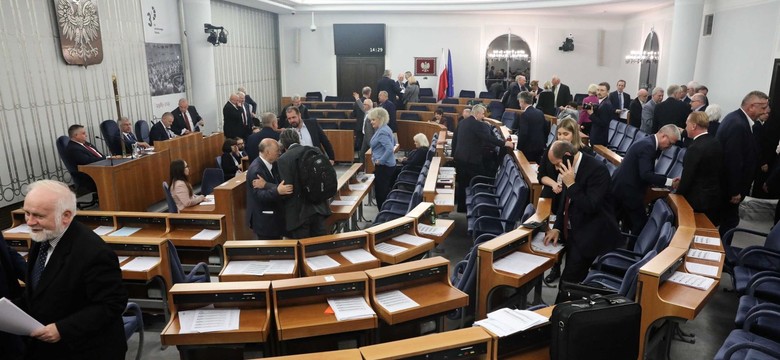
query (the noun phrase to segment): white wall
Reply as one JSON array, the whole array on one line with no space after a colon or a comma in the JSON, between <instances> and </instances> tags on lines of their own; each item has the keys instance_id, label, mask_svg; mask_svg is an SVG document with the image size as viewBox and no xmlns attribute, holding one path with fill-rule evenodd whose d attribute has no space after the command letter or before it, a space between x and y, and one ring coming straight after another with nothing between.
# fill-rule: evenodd
<instances>
[{"instance_id":1,"label":"white wall","mask_svg":"<svg viewBox=\"0 0 780 360\"><path fill-rule=\"evenodd\" d=\"M584 92L590 83L604 81L615 83L619 78L638 77L638 70L623 63L624 49L623 20L615 20L495 15L468 15L446 14L437 15L383 14L339 14L321 13L315 14L316 32L309 32L310 13L299 13L295 15L279 15L283 95L303 94L309 91L321 91L325 95L335 95L337 84L332 25L336 23L386 23L386 67L397 73L413 69L413 57L439 57L444 47L452 51L455 93L462 89L485 91L484 78L485 54L488 46L497 36L504 35L511 28L512 33L523 38L530 46L532 59L531 78L546 81L556 74L576 92ZM604 66L597 66L597 36L600 29L605 30ZM557 49L570 32L575 37L575 52L563 53ZM419 79L422 87L432 87L436 91L438 76ZM295 62L296 45L295 34L300 31L300 63ZM640 42L631 48L640 47Z\"/></svg>"}]
</instances>

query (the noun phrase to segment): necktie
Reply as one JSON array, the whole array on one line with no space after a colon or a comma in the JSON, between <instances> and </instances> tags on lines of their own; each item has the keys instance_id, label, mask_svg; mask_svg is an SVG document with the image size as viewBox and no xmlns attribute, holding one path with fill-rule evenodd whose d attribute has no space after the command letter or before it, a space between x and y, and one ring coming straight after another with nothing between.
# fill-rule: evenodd
<instances>
[{"instance_id":1,"label":"necktie","mask_svg":"<svg viewBox=\"0 0 780 360\"><path fill-rule=\"evenodd\" d=\"M34 290L36 288L42 275L42 273L46 265L46 261L48 250L50 246L49 241L45 241L41 243L33 272L31 280L31 284Z\"/></svg>"},{"instance_id":2,"label":"necktie","mask_svg":"<svg viewBox=\"0 0 780 360\"><path fill-rule=\"evenodd\" d=\"M170 129L171 128L166 128L166 132L168 136L169 139L171 139L175 136L174 135Z\"/></svg>"},{"instance_id":3,"label":"necktie","mask_svg":"<svg viewBox=\"0 0 780 360\"><path fill-rule=\"evenodd\" d=\"M191 122L188 114L188 110L186 110L182 112L182 113L185 120L185 124L188 131L192 131L191 124Z\"/></svg>"},{"instance_id":4,"label":"necktie","mask_svg":"<svg viewBox=\"0 0 780 360\"><path fill-rule=\"evenodd\" d=\"M89 145L87 144L83 144L83 146L95 156L98 157L102 158L102 155Z\"/></svg>"},{"instance_id":5,"label":"necktie","mask_svg":"<svg viewBox=\"0 0 780 360\"><path fill-rule=\"evenodd\" d=\"M247 124L247 118L245 110L246 109L242 107L242 115L243 125L246 126Z\"/></svg>"},{"instance_id":6,"label":"necktie","mask_svg":"<svg viewBox=\"0 0 780 360\"><path fill-rule=\"evenodd\" d=\"M554 101L557 106L557 99L559 86L556 86L554 89Z\"/></svg>"},{"instance_id":7,"label":"necktie","mask_svg":"<svg viewBox=\"0 0 780 360\"><path fill-rule=\"evenodd\" d=\"M620 108L623 109L624 107L624 96L623 98L622 93L618 93L619 100L620 104Z\"/></svg>"},{"instance_id":8,"label":"necktie","mask_svg":"<svg viewBox=\"0 0 780 360\"><path fill-rule=\"evenodd\" d=\"M570 226L569 219L569 207L571 199L570 198L567 193L565 197L564 216L564 225L563 223L564 229L563 231L564 235L564 240L569 241L568 234Z\"/></svg>"}]
</instances>

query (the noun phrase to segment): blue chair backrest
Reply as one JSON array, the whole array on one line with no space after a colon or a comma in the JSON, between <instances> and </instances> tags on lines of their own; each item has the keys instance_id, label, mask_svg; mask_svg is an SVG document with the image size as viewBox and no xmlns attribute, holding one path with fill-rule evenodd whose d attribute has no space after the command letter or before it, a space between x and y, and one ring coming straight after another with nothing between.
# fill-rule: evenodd
<instances>
[{"instance_id":1,"label":"blue chair backrest","mask_svg":"<svg viewBox=\"0 0 780 360\"><path fill-rule=\"evenodd\" d=\"M433 97L433 92L432 88L420 88L419 91L419 96L422 97Z\"/></svg>"},{"instance_id":2,"label":"blue chair backrest","mask_svg":"<svg viewBox=\"0 0 780 360\"><path fill-rule=\"evenodd\" d=\"M459 99L457 98L445 98L440 102L443 104L455 104L455 105L459 104Z\"/></svg>"},{"instance_id":3,"label":"blue chair backrest","mask_svg":"<svg viewBox=\"0 0 780 360\"><path fill-rule=\"evenodd\" d=\"M327 102L335 102L339 101L339 98L336 96L325 96L324 101Z\"/></svg>"},{"instance_id":4,"label":"blue chair backrest","mask_svg":"<svg viewBox=\"0 0 780 360\"><path fill-rule=\"evenodd\" d=\"M428 108L428 106L422 105L410 105L409 110L412 111L429 111Z\"/></svg>"},{"instance_id":5,"label":"blue chair backrest","mask_svg":"<svg viewBox=\"0 0 780 360\"><path fill-rule=\"evenodd\" d=\"M633 251L640 254L645 254L654 248L660 235L662 225L668 221L663 213L664 209L659 203L664 202L662 199L656 201L651 211L651 214L641 232L637 235L637 239L634 246Z\"/></svg>"},{"instance_id":6,"label":"blue chair backrest","mask_svg":"<svg viewBox=\"0 0 780 360\"><path fill-rule=\"evenodd\" d=\"M490 113L491 118L496 119L501 119L505 110L503 104L499 101L491 101L488 106L488 110Z\"/></svg>"},{"instance_id":7,"label":"blue chair backrest","mask_svg":"<svg viewBox=\"0 0 780 360\"><path fill-rule=\"evenodd\" d=\"M308 101L321 102L323 98L322 97L322 93L320 92L307 92L305 98L306 96L306 101Z\"/></svg>"},{"instance_id":8,"label":"blue chair backrest","mask_svg":"<svg viewBox=\"0 0 780 360\"><path fill-rule=\"evenodd\" d=\"M556 124L552 124L551 127L550 132L548 135L546 144L549 146L557 139L557 126Z\"/></svg>"},{"instance_id":9,"label":"blue chair backrest","mask_svg":"<svg viewBox=\"0 0 780 360\"><path fill-rule=\"evenodd\" d=\"M638 129L634 138L634 142L635 142L647 136L648 134L640 129L639 131Z\"/></svg>"},{"instance_id":10,"label":"blue chair backrest","mask_svg":"<svg viewBox=\"0 0 780 360\"><path fill-rule=\"evenodd\" d=\"M149 143L149 134L150 130L149 123L145 120L138 120L135 124L135 134L141 141Z\"/></svg>"},{"instance_id":11,"label":"blue chair backrest","mask_svg":"<svg viewBox=\"0 0 780 360\"><path fill-rule=\"evenodd\" d=\"M680 148L675 159L674 163L668 173L666 177L672 178L676 178L681 176L683 168L683 160L687 151L687 148Z\"/></svg>"},{"instance_id":12,"label":"blue chair backrest","mask_svg":"<svg viewBox=\"0 0 780 360\"><path fill-rule=\"evenodd\" d=\"M618 147L625 136L625 133L627 126L625 123L620 123L620 121L617 125L614 135L610 140L609 145L611 147L616 148Z\"/></svg>"},{"instance_id":13,"label":"blue chair backrest","mask_svg":"<svg viewBox=\"0 0 780 360\"><path fill-rule=\"evenodd\" d=\"M652 250L645 255L641 260L630 266L627 270L625 274L618 293L633 301L635 297L637 285L638 273L641 267L648 262L657 254L655 250Z\"/></svg>"},{"instance_id":14,"label":"blue chair backrest","mask_svg":"<svg viewBox=\"0 0 780 360\"><path fill-rule=\"evenodd\" d=\"M422 94L420 94L419 102L422 103L436 103L436 98L431 96L422 96Z\"/></svg>"},{"instance_id":15,"label":"blue chair backrest","mask_svg":"<svg viewBox=\"0 0 780 360\"><path fill-rule=\"evenodd\" d=\"M170 191L169 185L168 185L166 181L163 181L162 184L166 198L169 213L178 213L178 209Z\"/></svg>"},{"instance_id":16,"label":"blue chair backrest","mask_svg":"<svg viewBox=\"0 0 780 360\"><path fill-rule=\"evenodd\" d=\"M66 168L68 172L72 175L78 172L78 168L70 162L71 161L67 158L66 151L67 146L71 139L67 136L61 136L57 138L56 144L59 156Z\"/></svg>"},{"instance_id":17,"label":"blue chair backrest","mask_svg":"<svg viewBox=\"0 0 780 360\"><path fill-rule=\"evenodd\" d=\"M606 160L605 165L610 175L611 178L613 175L617 168L618 167L611 162L607 161Z\"/></svg>"},{"instance_id":18,"label":"blue chair backrest","mask_svg":"<svg viewBox=\"0 0 780 360\"><path fill-rule=\"evenodd\" d=\"M120 140L119 129L117 122L113 120L106 120L100 123L100 131L105 143L112 155L122 155L122 145Z\"/></svg>"},{"instance_id":19,"label":"blue chair backrest","mask_svg":"<svg viewBox=\"0 0 780 360\"><path fill-rule=\"evenodd\" d=\"M492 93L488 91L481 91L479 94L479 98L484 99L493 99L494 97Z\"/></svg>"},{"instance_id":20,"label":"blue chair backrest","mask_svg":"<svg viewBox=\"0 0 780 360\"><path fill-rule=\"evenodd\" d=\"M221 156L216 156L216 159L217 167L221 169L222 167L222 160Z\"/></svg>"},{"instance_id":21,"label":"blue chair backrest","mask_svg":"<svg viewBox=\"0 0 780 360\"><path fill-rule=\"evenodd\" d=\"M534 204L530 203L526 206L526 207L520 220L521 223L523 223L535 214L535 209Z\"/></svg>"},{"instance_id":22,"label":"blue chair backrest","mask_svg":"<svg viewBox=\"0 0 780 360\"><path fill-rule=\"evenodd\" d=\"M446 105L438 107L444 112L447 113L455 113L457 112L456 107L447 105Z\"/></svg>"},{"instance_id":23,"label":"blue chair backrest","mask_svg":"<svg viewBox=\"0 0 780 360\"><path fill-rule=\"evenodd\" d=\"M573 100L576 104L581 105L583 104L584 99L589 95L585 94L578 93L574 95Z\"/></svg>"},{"instance_id":24,"label":"blue chair backrest","mask_svg":"<svg viewBox=\"0 0 780 360\"><path fill-rule=\"evenodd\" d=\"M654 171L656 174L667 175L674 163L677 154L680 148L673 145L662 152L655 165Z\"/></svg>"},{"instance_id":25,"label":"blue chair backrest","mask_svg":"<svg viewBox=\"0 0 780 360\"><path fill-rule=\"evenodd\" d=\"M206 195L210 195L215 187L218 186L224 182L224 172L219 168L205 168L203 174L201 186L201 194Z\"/></svg>"},{"instance_id":26,"label":"blue chair backrest","mask_svg":"<svg viewBox=\"0 0 780 360\"><path fill-rule=\"evenodd\" d=\"M654 252L659 253L668 247L674 235L675 229L671 222L667 220L661 227L658 239L655 245Z\"/></svg>"},{"instance_id":27,"label":"blue chair backrest","mask_svg":"<svg viewBox=\"0 0 780 360\"><path fill-rule=\"evenodd\" d=\"M469 90L461 90L458 97L463 98L475 98L476 96L475 91Z\"/></svg>"},{"instance_id":28,"label":"blue chair backrest","mask_svg":"<svg viewBox=\"0 0 780 360\"><path fill-rule=\"evenodd\" d=\"M420 119L418 114L416 113L409 113L405 112L400 114L400 120L408 120L419 121Z\"/></svg>"},{"instance_id":29,"label":"blue chair backrest","mask_svg":"<svg viewBox=\"0 0 780 360\"><path fill-rule=\"evenodd\" d=\"M171 274L171 286L175 284L184 282L186 276L184 271L178 254L176 248L172 242L168 239L168 254L170 266Z\"/></svg>"},{"instance_id":30,"label":"blue chair backrest","mask_svg":"<svg viewBox=\"0 0 780 360\"><path fill-rule=\"evenodd\" d=\"M634 143L636 134L638 129L633 126L627 126L625 131L625 135L623 139L617 148L617 151L624 153L628 151L629 147Z\"/></svg>"},{"instance_id":31,"label":"blue chair backrest","mask_svg":"<svg viewBox=\"0 0 780 360\"><path fill-rule=\"evenodd\" d=\"M501 122L507 127L511 129L512 128L515 121L516 115L516 113L508 111L507 112L503 112L501 118Z\"/></svg>"},{"instance_id":32,"label":"blue chair backrest","mask_svg":"<svg viewBox=\"0 0 780 360\"><path fill-rule=\"evenodd\" d=\"M619 122L615 120L611 120L609 125L608 134L609 139L611 140L614 135L617 128L617 126Z\"/></svg>"}]
</instances>

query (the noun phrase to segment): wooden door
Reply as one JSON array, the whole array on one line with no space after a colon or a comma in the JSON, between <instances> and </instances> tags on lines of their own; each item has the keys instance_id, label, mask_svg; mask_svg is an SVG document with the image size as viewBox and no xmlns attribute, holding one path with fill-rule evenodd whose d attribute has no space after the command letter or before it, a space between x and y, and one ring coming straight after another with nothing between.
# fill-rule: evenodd
<instances>
[{"instance_id":1,"label":"wooden door","mask_svg":"<svg viewBox=\"0 0 780 360\"><path fill-rule=\"evenodd\" d=\"M337 97L345 99L352 99L352 92L358 92L359 94L364 86L368 86L372 88L372 97L376 98L376 87L377 81L381 78L384 71L385 57L342 56L337 56Z\"/></svg>"}]
</instances>

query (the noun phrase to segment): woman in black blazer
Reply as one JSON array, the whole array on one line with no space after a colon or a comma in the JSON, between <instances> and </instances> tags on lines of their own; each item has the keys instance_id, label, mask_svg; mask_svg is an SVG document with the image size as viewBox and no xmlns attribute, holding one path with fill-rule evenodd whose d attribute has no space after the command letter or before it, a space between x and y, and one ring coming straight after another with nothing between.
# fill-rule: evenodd
<instances>
[{"instance_id":1,"label":"woman in black blazer","mask_svg":"<svg viewBox=\"0 0 780 360\"><path fill-rule=\"evenodd\" d=\"M242 171L241 157L236 140L229 138L225 138L222 149L223 153L221 156L221 168L223 171L225 180L235 177L236 173Z\"/></svg>"}]
</instances>

